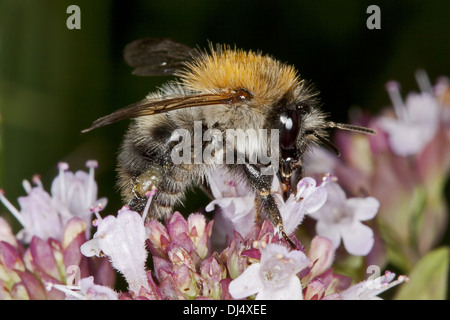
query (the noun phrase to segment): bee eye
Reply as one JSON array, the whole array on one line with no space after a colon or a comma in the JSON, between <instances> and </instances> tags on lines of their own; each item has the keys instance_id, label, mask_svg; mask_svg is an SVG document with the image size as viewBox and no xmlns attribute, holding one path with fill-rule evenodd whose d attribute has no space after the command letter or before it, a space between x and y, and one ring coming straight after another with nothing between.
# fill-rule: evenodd
<instances>
[{"instance_id":1,"label":"bee eye","mask_svg":"<svg viewBox=\"0 0 450 320\"><path fill-rule=\"evenodd\" d=\"M297 110L292 110L282 113L280 117L281 126L280 141L280 147L285 150L289 150L294 149L295 144L296 140L299 130L299 122Z\"/></svg>"}]
</instances>

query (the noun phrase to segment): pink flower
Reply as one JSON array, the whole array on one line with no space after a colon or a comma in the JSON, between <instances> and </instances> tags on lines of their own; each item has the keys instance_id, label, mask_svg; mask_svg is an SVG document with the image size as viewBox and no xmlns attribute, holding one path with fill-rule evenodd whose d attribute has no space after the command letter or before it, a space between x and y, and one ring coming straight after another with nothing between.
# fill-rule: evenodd
<instances>
[{"instance_id":1,"label":"pink flower","mask_svg":"<svg viewBox=\"0 0 450 320\"><path fill-rule=\"evenodd\" d=\"M200 268L200 273L203 279L205 279L204 283L204 287L203 291L207 291L204 295L217 299L221 299L223 286L221 281L227 279L227 271L225 266L221 264L220 259L217 253L212 256L204 260Z\"/></svg>"},{"instance_id":2,"label":"pink flower","mask_svg":"<svg viewBox=\"0 0 450 320\"><path fill-rule=\"evenodd\" d=\"M244 237L234 229L223 251L212 251L211 236L218 221L207 221L203 214L193 213L186 218L176 211L163 223L153 220L145 222L155 190L146 194L149 199L142 215L124 206L116 216L101 217L99 212L104 202L97 201L92 182L94 162L90 174L69 174L65 164L60 164L60 176L54 181L52 195L45 192L39 179L35 178L35 188L25 181L24 185L29 195L21 203L22 212L17 211L3 196L3 202L23 222L47 213L62 225L56 238L49 234L54 231L38 225L21 232L30 237L28 247L17 241L5 220L0 219L0 297L22 299L119 299L123 300L138 299L304 299L315 300L370 297L381 291L368 291L375 282L369 281L349 288L351 278L332 273L335 250L342 240L349 253L360 254L374 244L362 221L373 218L378 208L378 202L370 197L364 199L354 198L347 199L342 189L327 175L318 187L314 179L307 177L298 183L296 192L285 203L280 194L278 180L274 179L272 190L280 210L286 228L296 247L294 251L269 221L233 220L247 223ZM236 206L246 197L246 190L240 189L223 174L216 177L214 191L218 198L213 203L228 211L231 222L239 210ZM317 220L317 232L325 231L329 233L316 236L310 241L306 241L308 256L302 243L293 235L306 214ZM125 292L117 292L111 287L114 277L113 268L121 273L129 285ZM98 229L91 240L85 241L89 224L86 220L93 212L97 216L93 223ZM152 254L154 273L147 268L148 252ZM386 278L380 278L384 290L392 279L386 274ZM95 206L87 216L85 204L93 201ZM32 232L40 232L45 238L38 237ZM254 196L252 200L251 210L254 211Z\"/></svg>"},{"instance_id":3,"label":"pink flower","mask_svg":"<svg viewBox=\"0 0 450 320\"><path fill-rule=\"evenodd\" d=\"M34 235L44 239L61 239L64 227L68 221L74 217L78 217L90 224L92 214L91 207L96 206L104 207L106 204L106 198L97 200L97 187L94 177L94 169L96 166L96 161L88 161L87 165L90 169L89 174L82 171L78 171L74 174L68 170L68 165L65 163L59 163L59 175L53 180L51 195L44 190L42 182L38 176L33 177L34 188L26 179L23 184L28 196L19 197L18 201L21 209L19 212L6 198L0 191L0 200L11 212L23 227L17 236L19 240L25 243L29 243Z\"/></svg>"},{"instance_id":4,"label":"pink flower","mask_svg":"<svg viewBox=\"0 0 450 320\"><path fill-rule=\"evenodd\" d=\"M200 214L190 214L187 220L178 212L175 212L167 223L167 228L159 222L154 220L149 221L145 226L151 231L149 237L148 246L151 252L161 257L166 258L175 245L187 251L191 255L195 255L202 259L206 257L210 252L210 238L213 226L213 221L206 223L205 217Z\"/></svg>"},{"instance_id":5,"label":"pink flower","mask_svg":"<svg viewBox=\"0 0 450 320\"><path fill-rule=\"evenodd\" d=\"M331 267L334 260L335 254L335 250L332 243L329 239L319 236L315 236L312 240L310 246L308 257L312 263L312 267L308 271L308 272L302 279L306 284L312 279L322 274L326 271Z\"/></svg>"},{"instance_id":6,"label":"pink flower","mask_svg":"<svg viewBox=\"0 0 450 320\"><path fill-rule=\"evenodd\" d=\"M98 282L104 285L111 285L115 280L115 275L106 259L96 259L91 265L80 251L80 245L86 241L85 232L88 224L79 218L73 218L66 225L64 229L61 242L51 238L46 241L33 235L28 248L24 248L16 242L10 242L0 241L0 269L3 273L0 277L0 299L64 299L65 295L56 286L64 286L68 280L68 268L76 268L82 277L95 276Z\"/></svg>"},{"instance_id":7,"label":"pink flower","mask_svg":"<svg viewBox=\"0 0 450 320\"><path fill-rule=\"evenodd\" d=\"M425 86L420 94L412 93L408 95L405 104L402 100L399 89L399 83L392 81L387 84L387 89L392 101L396 115L396 119L389 117L381 117L378 122L379 126L385 130L389 136L389 140L392 150L397 154L401 156L407 156L420 153L424 148L433 138L436 133L439 126L440 107L431 89L431 85ZM419 84L424 82L425 75L421 74L421 78L418 79ZM429 83L427 77L425 82Z\"/></svg>"},{"instance_id":8,"label":"pink flower","mask_svg":"<svg viewBox=\"0 0 450 320\"><path fill-rule=\"evenodd\" d=\"M219 282L222 277L222 268L213 262L210 256L210 238L214 221L206 223L205 217L200 214L191 214L186 220L179 212L175 212L166 223L167 227L156 221L150 221L145 225L151 230L147 244L149 249L153 254L153 262L156 276L161 292L161 296L165 299L191 299L199 297L221 297L222 289ZM213 279L218 280L217 284Z\"/></svg>"}]
</instances>

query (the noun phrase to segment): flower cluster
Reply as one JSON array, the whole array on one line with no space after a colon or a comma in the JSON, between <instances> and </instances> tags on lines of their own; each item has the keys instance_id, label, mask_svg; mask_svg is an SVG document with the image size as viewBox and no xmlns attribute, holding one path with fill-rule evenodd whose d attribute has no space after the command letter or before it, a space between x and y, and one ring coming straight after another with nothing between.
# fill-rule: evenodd
<instances>
[{"instance_id":1,"label":"flower cluster","mask_svg":"<svg viewBox=\"0 0 450 320\"><path fill-rule=\"evenodd\" d=\"M192 214L186 219L177 211L166 221L166 225L154 220L145 223L141 215L124 207L116 216L107 216L97 223L98 229L93 239L82 245L81 250L85 255L104 255L108 256L114 268L124 276L129 286L127 292L117 293L115 297L119 299L241 299L249 297L259 299L313 299L376 298L377 294L403 281L402 278L391 283L393 276L386 280L383 275L379 280L380 286L374 292L373 287L360 283L356 289L352 289L350 278L333 273L332 265L335 254L332 242L324 237L317 236L313 238L308 254L296 239L299 250L292 250L287 242L276 233L274 227L267 221L254 225L245 239L236 231L228 246L220 253L211 251L211 238L214 221L206 222L204 215ZM102 286L91 287L91 298L100 295L106 288ZM144 245L152 255L153 271L146 267L145 263L147 256ZM83 291L81 287L76 290L77 295Z\"/></svg>"},{"instance_id":2,"label":"flower cluster","mask_svg":"<svg viewBox=\"0 0 450 320\"><path fill-rule=\"evenodd\" d=\"M20 210L16 209L1 192L0 199L22 225L23 229L15 236L7 221L0 217L0 299L63 299L67 296L56 287L69 284L78 278L91 276L95 277L97 283L109 286L114 285L115 279L114 271L106 258L91 260L80 253L80 246L87 241L90 231L90 221L92 213L88 206L95 204L106 204L106 199L97 200L97 187L93 176L96 162L88 162L89 173L79 171L74 174L68 170L67 164L63 163L59 164L60 173L53 182L51 195L45 191L39 178L34 178L35 187L31 187L30 183L25 180L24 185L28 195L19 198Z\"/></svg>"},{"instance_id":3,"label":"flower cluster","mask_svg":"<svg viewBox=\"0 0 450 320\"><path fill-rule=\"evenodd\" d=\"M394 106L378 117L361 117L355 122L376 129L378 133L375 137L340 132L335 138L342 155L341 159L331 157L322 149L318 149L305 161L306 177L299 181L295 190L287 199L283 198L279 182L275 177L271 190L281 214L285 231L296 248L286 241L276 226L258 216L255 206L255 197L245 185L221 171L209 172L208 180L213 197L205 210L214 214L193 213L185 217L177 211L164 221L148 220L150 204L158 189L148 192L147 206L141 214L125 206L115 215L99 215L106 204L106 199L97 197L97 185L94 179L95 161L87 161L88 171L69 172L67 163L58 164L59 173L52 184L50 193L46 192L38 176L23 183L27 195L18 199L19 210L0 191L0 200L24 228L15 235L5 219L0 218L0 299L263 299L327 300L332 299L379 299L382 292L409 279L383 270L389 263L410 276L410 284L400 286L396 298L428 297L445 292L450 253L448 247L437 247L447 226L447 211L443 189L450 170L450 107L448 82L440 80L434 88L420 71L417 78L422 92L409 95L404 103L401 97L398 84L391 82L386 86ZM116 272L126 280L127 288L118 288L115 284ZM95 231L91 237L92 224Z\"/></svg>"},{"instance_id":4,"label":"flower cluster","mask_svg":"<svg viewBox=\"0 0 450 320\"><path fill-rule=\"evenodd\" d=\"M445 299L447 271L449 263L449 248L441 245L443 237L448 228L448 210L445 195L445 186L448 181L450 166L450 101L449 79L441 77L433 86L424 72L419 70L415 75L421 91L409 93L404 101L400 93L400 85L394 81L388 82L386 88L392 101L392 107L386 108L380 116L359 115L354 122L373 128L377 131L376 136L358 135L340 131L336 135L336 144L343 155L338 159L322 149L315 150L305 167L308 175L314 176L329 172L338 177L340 186L351 196L370 195L379 201L379 209L375 220L376 224L370 224L375 242L372 249L366 257L366 265L375 264L382 267L390 264L405 273L415 275L410 282L422 284L414 286L416 290L401 290L397 298L413 299L418 296ZM442 271L438 273L430 269L433 264L444 265ZM440 285L433 285L434 281Z\"/></svg>"},{"instance_id":5,"label":"flower cluster","mask_svg":"<svg viewBox=\"0 0 450 320\"><path fill-rule=\"evenodd\" d=\"M16 238L5 220L0 220L0 278L3 298L26 299L239 299L247 298L266 299L338 299L353 295L344 293L352 288L351 279L334 273L332 268L337 244L324 237L314 236L307 251L296 237L295 231L305 216L315 214L314 219L327 219L319 210L328 203L327 196L333 195L336 183L331 176L326 176L318 187L313 178L304 178L299 182L296 193L283 202L276 181L273 189L286 225L286 230L298 248L294 251L269 221L251 221L244 236L232 228L230 237L226 237L224 247L219 251L212 250L212 241L221 234L214 235L214 219L208 222L203 214L195 213L186 218L176 211L164 224L155 220L145 221L155 189L148 193L148 204L142 215L124 206L115 216L100 217L100 211L106 202L97 200L92 168L85 181L81 170L73 175L66 164L59 164L60 173L53 182L51 195L45 192L39 179L35 179L34 189L25 183L29 199L20 198L19 203L29 203L18 211L2 194L2 200L18 219L28 221L30 215L38 222L50 212L54 214L55 228L63 225L64 229L49 235L42 226L26 223ZM240 202L248 195L236 193L226 175L210 176L211 185L216 184L215 194L222 195L211 203L227 208ZM350 222L361 227L359 220L370 217L360 217L357 213L371 206L345 205L338 210L344 210ZM126 279L128 286L126 292L115 291L113 268ZM89 224L82 217L89 217L95 213L94 225L97 229L91 240L87 239ZM377 295L365 290L365 285L359 284L357 288L369 298ZM337 219L336 230L345 230L345 223ZM234 213L230 210L226 218L233 224ZM352 200L336 196L330 196L344 202ZM152 268L147 265L149 252L151 256ZM23 234L32 235L28 243ZM368 241L363 236L356 241Z\"/></svg>"},{"instance_id":6,"label":"flower cluster","mask_svg":"<svg viewBox=\"0 0 450 320\"><path fill-rule=\"evenodd\" d=\"M20 206L20 211L13 206L4 195L3 190L0 190L0 200L9 210L23 227L17 236L19 240L25 243L29 243L34 235L46 240L50 238L61 239L65 226L70 219L76 217L90 224L92 215L91 207L105 207L107 202L106 198L97 199L97 185L94 178L94 170L98 165L96 161L89 161L85 164L89 169L88 173L84 171L71 172L67 163L62 162L58 164L59 174L52 182L50 194L45 190L39 176L33 176L34 187L26 179L22 184L28 196L19 197L18 201ZM89 237L89 228L86 228L86 236Z\"/></svg>"}]
</instances>

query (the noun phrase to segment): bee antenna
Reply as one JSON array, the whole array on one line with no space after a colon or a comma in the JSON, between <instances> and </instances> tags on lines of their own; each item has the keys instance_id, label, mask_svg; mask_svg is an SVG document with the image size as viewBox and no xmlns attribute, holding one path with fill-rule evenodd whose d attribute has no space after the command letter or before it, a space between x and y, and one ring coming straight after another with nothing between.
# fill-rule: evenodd
<instances>
[{"instance_id":1,"label":"bee antenna","mask_svg":"<svg viewBox=\"0 0 450 320\"><path fill-rule=\"evenodd\" d=\"M339 157L340 157L340 152L336 145L334 145L331 141L320 135L317 132L313 131L312 133L318 140L332 151Z\"/></svg>"},{"instance_id":2,"label":"bee antenna","mask_svg":"<svg viewBox=\"0 0 450 320\"><path fill-rule=\"evenodd\" d=\"M337 128L343 130L350 131L367 134L374 135L376 134L376 131L372 129L365 127L354 125L347 124L341 123L337 123L330 121L327 123L327 127L330 128Z\"/></svg>"}]
</instances>

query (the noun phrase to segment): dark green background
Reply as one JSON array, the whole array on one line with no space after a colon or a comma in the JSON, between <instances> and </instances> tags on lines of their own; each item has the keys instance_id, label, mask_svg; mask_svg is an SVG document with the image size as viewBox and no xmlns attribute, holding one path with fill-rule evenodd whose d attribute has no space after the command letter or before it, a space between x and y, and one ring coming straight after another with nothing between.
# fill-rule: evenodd
<instances>
[{"instance_id":1,"label":"dark green background","mask_svg":"<svg viewBox=\"0 0 450 320\"><path fill-rule=\"evenodd\" d=\"M169 37L190 45L207 46L207 41L234 44L245 49L261 50L298 67L303 77L313 80L322 94L325 110L331 112L336 121L347 121L347 109L356 105L375 113L390 102L383 86L387 80L396 79L402 83L403 93L417 89L413 74L418 67L426 69L432 81L441 75L450 75L449 15L450 1L364 1L360 0L334 1L213 1L209 0L187 1L118 1L96 0L75 1L55 0L0 0L0 85L1 141L0 184L6 191L6 196L16 204L16 198L24 193L20 182L36 173L41 174L45 186L49 187L59 161L68 161L72 170L84 169L85 160L96 159L101 163L96 178L100 182L99 196L107 196L110 201L107 210L109 214L115 213L121 206L115 186L116 155L127 121L84 134L80 134L93 120L114 110L139 100L167 79L133 77L122 59L122 51L125 44L142 36ZM76 3L81 9L81 30L67 30L66 25L66 7ZM381 7L381 30L366 29L367 8L372 3Z\"/></svg>"}]
</instances>

